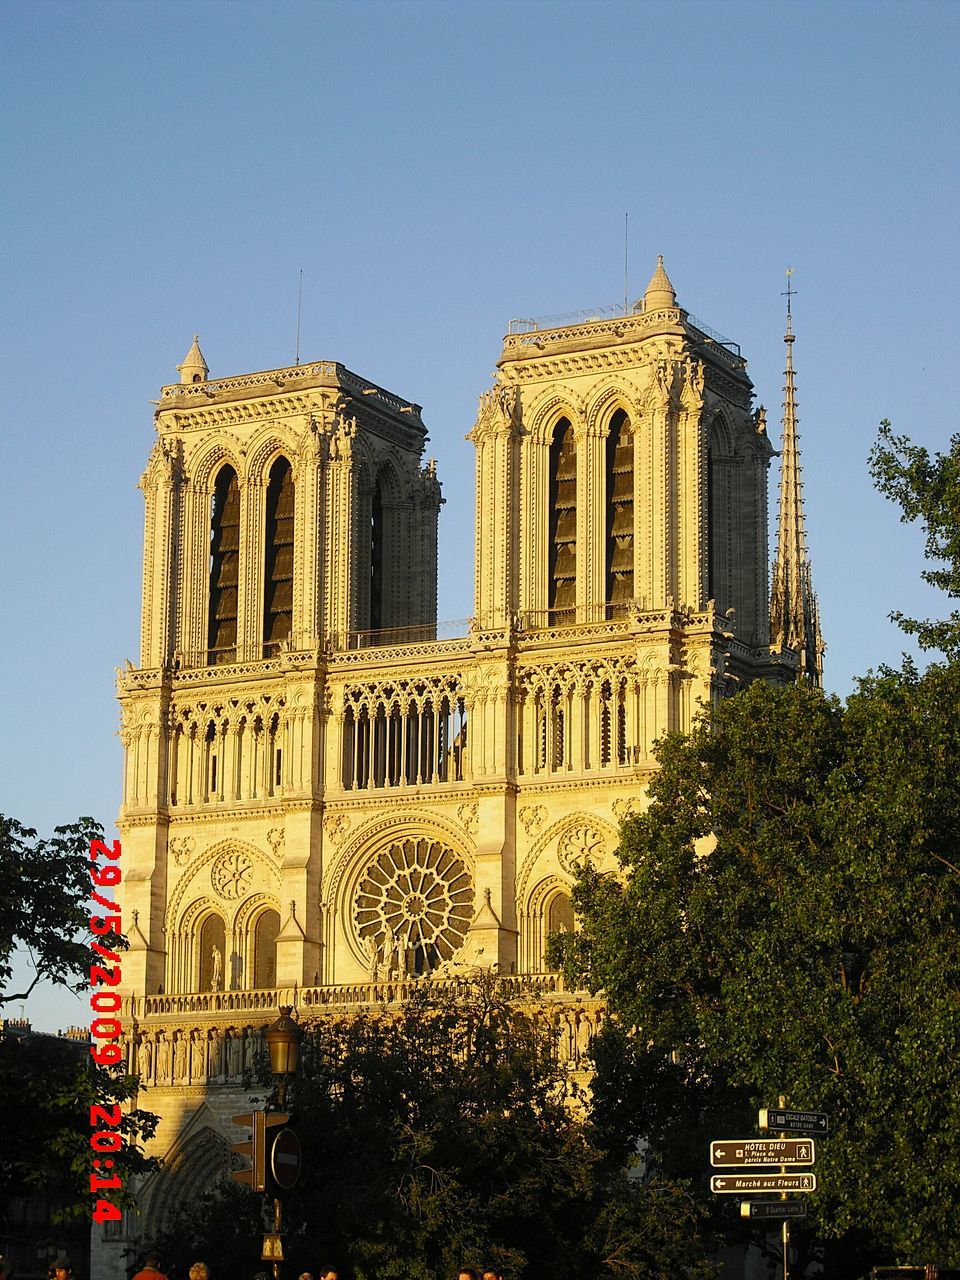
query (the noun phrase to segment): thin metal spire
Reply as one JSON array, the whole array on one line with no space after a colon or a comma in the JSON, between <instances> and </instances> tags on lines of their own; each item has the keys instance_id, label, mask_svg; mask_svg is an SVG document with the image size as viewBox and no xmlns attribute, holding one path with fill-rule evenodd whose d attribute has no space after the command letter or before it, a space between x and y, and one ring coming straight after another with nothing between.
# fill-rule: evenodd
<instances>
[{"instance_id":1,"label":"thin metal spire","mask_svg":"<svg viewBox=\"0 0 960 1280\"><path fill-rule=\"evenodd\" d=\"M807 547L797 426L795 383L792 350L795 337L792 327L793 268L787 268L787 306L785 342L786 360L782 426L783 430L777 540L773 569L770 613L771 637L774 646L790 648L799 654L799 676L818 687L822 686L822 658L824 647L820 631L817 600L812 587L810 562Z\"/></svg>"},{"instance_id":2,"label":"thin metal spire","mask_svg":"<svg viewBox=\"0 0 960 1280\"><path fill-rule=\"evenodd\" d=\"M299 274L298 306L297 315L296 359L296 366L299 366L300 360L301 319L302 309L302 293L303 269L301 268Z\"/></svg>"}]
</instances>

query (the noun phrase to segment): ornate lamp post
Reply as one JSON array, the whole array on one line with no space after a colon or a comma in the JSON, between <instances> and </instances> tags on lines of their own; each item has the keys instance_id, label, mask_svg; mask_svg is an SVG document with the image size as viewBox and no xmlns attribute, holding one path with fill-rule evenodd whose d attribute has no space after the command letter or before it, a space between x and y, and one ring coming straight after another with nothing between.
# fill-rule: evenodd
<instances>
[{"instance_id":1,"label":"ornate lamp post","mask_svg":"<svg viewBox=\"0 0 960 1280\"><path fill-rule=\"evenodd\" d=\"M292 1006L281 1006L279 1018L265 1030L264 1034L267 1044L271 1072L277 1085L278 1110L282 1112L285 1105L288 1086L298 1070L303 1030L292 1016ZM274 1199L273 1234L264 1238L263 1260L271 1260L274 1280L279 1280L282 1255L282 1205L278 1194ZM297 1166L293 1176L295 1181L299 1168L299 1144L293 1136L294 1149ZM273 1123L285 1123L289 1117L285 1115L276 1115ZM265 1116L265 1126L270 1127L270 1118ZM276 1143L286 1136L282 1134ZM279 1176L274 1169L275 1178Z\"/></svg>"},{"instance_id":2,"label":"ornate lamp post","mask_svg":"<svg viewBox=\"0 0 960 1280\"><path fill-rule=\"evenodd\" d=\"M277 1020L266 1029L264 1036L267 1043L271 1072L277 1084L279 1110L285 1106L287 1088L298 1069L301 1042L303 1038L303 1030L292 1016L292 1006L282 1006Z\"/></svg>"}]
</instances>

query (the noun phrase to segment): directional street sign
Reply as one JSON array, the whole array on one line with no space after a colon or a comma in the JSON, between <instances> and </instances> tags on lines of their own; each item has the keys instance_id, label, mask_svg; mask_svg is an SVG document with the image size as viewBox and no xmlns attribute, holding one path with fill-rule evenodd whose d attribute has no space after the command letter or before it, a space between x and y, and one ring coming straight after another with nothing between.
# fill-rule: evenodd
<instances>
[{"instance_id":1,"label":"directional street sign","mask_svg":"<svg viewBox=\"0 0 960 1280\"><path fill-rule=\"evenodd\" d=\"M741 1217L753 1219L795 1219L807 1217L807 1201L800 1199L783 1199L772 1201L745 1201L741 1203Z\"/></svg>"},{"instance_id":2,"label":"directional street sign","mask_svg":"<svg viewBox=\"0 0 960 1280\"><path fill-rule=\"evenodd\" d=\"M807 1133L822 1136L828 1132L829 1125L828 1116L824 1113L771 1108L759 1110L759 1128L766 1131L770 1130L791 1133Z\"/></svg>"},{"instance_id":3,"label":"directional street sign","mask_svg":"<svg viewBox=\"0 0 960 1280\"><path fill-rule=\"evenodd\" d=\"M780 1174L774 1173L736 1173L727 1175L712 1175L711 1180L711 1191L716 1194L734 1194L745 1195L753 1193L768 1192L790 1193L817 1191L817 1176L811 1173Z\"/></svg>"},{"instance_id":4,"label":"directional street sign","mask_svg":"<svg viewBox=\"0 0 960 1280\"><path fill-rule=\"evenodd\" d=\"M782 1139L741 1139L712 1141L710 1145L710 1162L713 1167L730 1167L768 1165L791 1166L812 1166L817 1158L813 1139Z\"/></svg>"}]
</instances>

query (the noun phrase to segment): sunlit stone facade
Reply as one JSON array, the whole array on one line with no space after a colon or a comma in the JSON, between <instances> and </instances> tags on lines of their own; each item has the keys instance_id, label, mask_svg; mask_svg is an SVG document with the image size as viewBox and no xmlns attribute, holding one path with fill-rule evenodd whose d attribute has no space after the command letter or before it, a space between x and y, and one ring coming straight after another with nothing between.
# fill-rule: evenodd
<instances>
[{"instance_id":1,"label":"sunlit stone facade","mask_svg":"<svg viewBox=\"0 0 960 1280\"><path fill-rule=\"evenodd\" d=\"M169 1171L143 1188L143 1217L119 1235L158 1227L187 1188L192 1195L229 1167L230 1114L244 1107L264 1028L282 1002L319 1015L400 998L409 985L492 967L558 1023L563 1056L580 1065L599 1012L595 1000L565 991L543 962L548 932L573 926L569 886L582 859L612 866L619 820L642 806L656 741L665 731L690 728L699 706L754 678L793 679L797 655L769 647L767 491L772 448L738 349L690 321L660 265L633 312L551 329L514 323L470 434L476 457L475 613L466 636L436 640L437 530L442 495L418 406L330 362L212 380L196 341L156 411L157 438L141 483L146 502L141 664L119 673L125 767L122 813L125 919L131 946L123 965L132 1032L127 1050L144 1086L140 1103L163 1117L153 1149L168 1157ZM98 1276L121 1275L121 1238L97 1246Z\"/></svg>"}]
</instances>

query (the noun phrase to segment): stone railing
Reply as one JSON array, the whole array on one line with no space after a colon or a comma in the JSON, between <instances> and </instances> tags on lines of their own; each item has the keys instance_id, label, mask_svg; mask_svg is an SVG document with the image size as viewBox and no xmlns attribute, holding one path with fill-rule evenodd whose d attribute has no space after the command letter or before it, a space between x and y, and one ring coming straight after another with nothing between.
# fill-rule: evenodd
<instances>
[{"instance_id":1,"label":"stone railing","mask_svg":"<svg viewBox=\"0 0 960 1280\"><path fill-rule=\"evenodd\" d=\"M272 1018L281 1006L290 1005L303 1013L400 1003L427 988L434 995L457 997L470 981L470 974L459 977L447 977L428 980L413 978L373 983L365 982L308 987L285 987L257 990L148 995L134 998L130 1013L139 1021L154 1018L178 1018L199 1014L221 1019L238 1014L258 1014ZM564 1003L572 1001L596 1003L596 998L584 992L568 992L559 973L501 975L498 983L500 991L511 999L542 1000L557 997Z\"/></svg>"}]
</instances>

